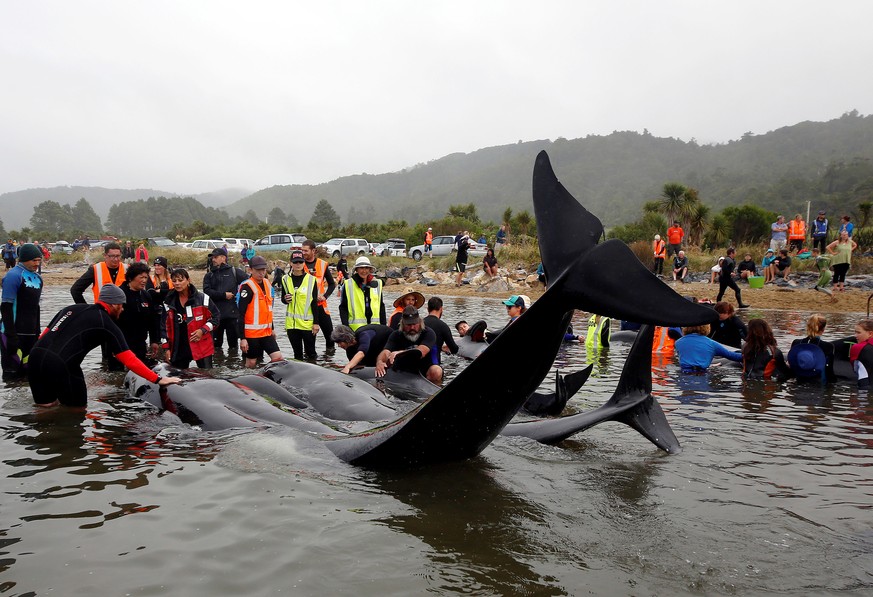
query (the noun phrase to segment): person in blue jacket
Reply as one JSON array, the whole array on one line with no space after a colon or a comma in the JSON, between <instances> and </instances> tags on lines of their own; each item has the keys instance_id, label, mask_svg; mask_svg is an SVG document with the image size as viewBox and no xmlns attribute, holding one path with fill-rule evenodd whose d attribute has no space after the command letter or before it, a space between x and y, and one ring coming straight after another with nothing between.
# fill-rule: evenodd
<instances>
[{"instance_id":1,"label":"person in blue jacket","mask_svg":"<svg viewBox=\"0 0 873 597\"><path fill-rule=\"evenodd\" d=\"M737 362L742 360L741 353L732 351L721 344L707 337L710 330L708 324L693 326L683 328L683 336L675 341L675 350L679 357L680 366L683 373L696 373L705 372L710 365L714 357L719 356Z\"/></svg>"}]
</instances>

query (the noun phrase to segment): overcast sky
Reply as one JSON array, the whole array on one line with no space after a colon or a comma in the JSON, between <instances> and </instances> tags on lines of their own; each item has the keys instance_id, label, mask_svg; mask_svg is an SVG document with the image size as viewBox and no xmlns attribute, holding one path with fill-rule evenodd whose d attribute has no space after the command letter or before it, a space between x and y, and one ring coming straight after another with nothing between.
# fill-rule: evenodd
<instances>
[{"instance_id":1,"label":"overcast sky","mask_svg":"<svg viewBox=\"0 0 873 597\"><path fill-rule=\"evenodd\" d=\"M825 121L854 109L873 114L872 42L873 1L735 0L731 2L660 0L632 1L328 1L40 1L0 0L0 192L63 185L144 188L194 194L236 186L254 190L278 184L319 183L350 174L391 172L450 154L526 140L568 138L646 128L654 135L708 143L730 141L749 131L758 134L806 120Z\"/></svg>"}]
</instances>

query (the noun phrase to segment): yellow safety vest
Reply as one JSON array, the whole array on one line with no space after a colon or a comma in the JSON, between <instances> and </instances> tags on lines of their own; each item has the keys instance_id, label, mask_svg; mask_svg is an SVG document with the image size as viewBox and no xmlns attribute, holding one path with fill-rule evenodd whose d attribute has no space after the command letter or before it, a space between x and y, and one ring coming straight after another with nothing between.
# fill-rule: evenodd
<instances>
[{"instance_id":1,"label":"yellow safety vest","mask_svg":"<svg viewBox=\"0 0 873 597\"><path fill-rule=\"evenodd\" d=\"M354 331L363 326L372 323L365 315L365 299L363 289L356 283L353 278L345 283L343 287L346 298L346 302L348 309L348 313L349 327ZM381 280L376 279L377 286L369 288L370 300L372 315L379 322L379 305L381 304L382 284Z\"/></svg>"},{"instance_id":2,"label":"yellow safety vest","mask_svg":"<svg viewBox=\"0 0 873 597\"><path fill-rule=\"evenodd\" d=\"M286 274L282 279L282 286L286 294L292 295L291 301L287 304L285 325L285 329L304 330L312 330L314 321L311 305L313 290L316 283L315 277L306 272L299 287L295 288L290 274Z\"/></svg>"},{"instance_id":3,"label":"yellow safety vest","mask_svg":"<svg viewBox=\"0 0 873 597\"><path fill-rule=\"evenodd\" d=\"M593 315L589 318L585 344L587 349L593 349L602 347L601 340L601 334L605 325L607 336L607 341L605 345L608 345L608 340L611 334L610 325L610 318L601 316L598 320L598 315Z\"/></svg>"}]
</instances>

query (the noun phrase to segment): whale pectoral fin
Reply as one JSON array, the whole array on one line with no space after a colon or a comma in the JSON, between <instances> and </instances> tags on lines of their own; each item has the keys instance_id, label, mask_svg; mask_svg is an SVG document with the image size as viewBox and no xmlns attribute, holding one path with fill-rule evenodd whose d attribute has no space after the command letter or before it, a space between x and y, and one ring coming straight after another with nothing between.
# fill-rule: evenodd
<instances>
[{"instance_id":1,"label":"whale pectoral fin","mask_svg":"<svg viewBox=\"0 0 873 597\"><path fill-rule=\"evenodd\" d=\"M586 382L590 376L593 369L593 364L590 364L582 370L567 375L563 378L565 390L567 394L568 399L573 397Z\"/></svg>"}]
</instances>

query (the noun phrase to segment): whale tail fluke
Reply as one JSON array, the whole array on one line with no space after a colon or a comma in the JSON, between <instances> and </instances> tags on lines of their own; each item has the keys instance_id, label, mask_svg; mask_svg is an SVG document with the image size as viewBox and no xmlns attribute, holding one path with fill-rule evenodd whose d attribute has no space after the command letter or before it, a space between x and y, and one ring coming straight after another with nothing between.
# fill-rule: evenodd
<instances>
[{"instance_id":1,"label":"whale tail fluke","mask_svg":"<svg viewBox=\"0 0 873 597\"><path fill-rule=\"evenodd\" d=\"M651 394L651 347L654 335L654 327L646 325L641 328L628 356L617 389L608 402L595 410L556 419L509 424L502 434L528 437L547 444L554 444L598 424L608 421L619 421L635 429L657 446L669 453L677 453L682 449L659 404Z\"/></svg>"}]
</instances>

